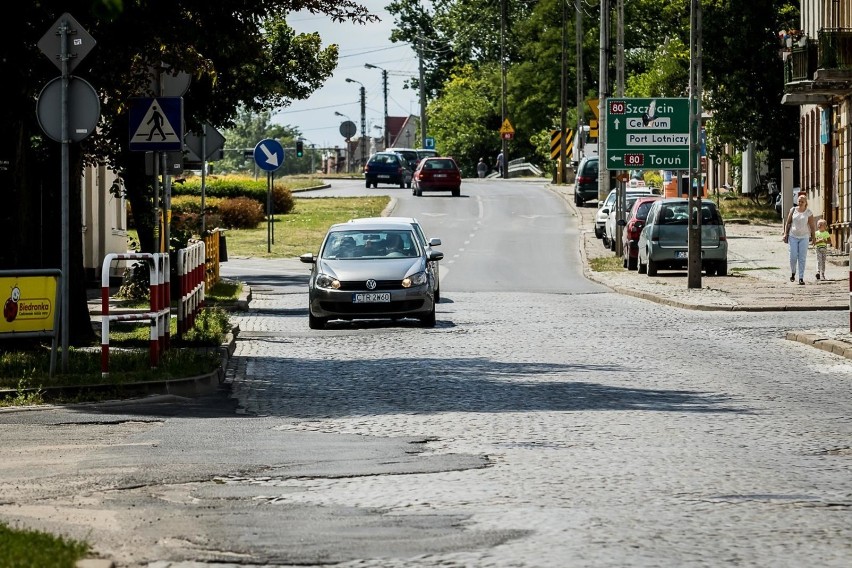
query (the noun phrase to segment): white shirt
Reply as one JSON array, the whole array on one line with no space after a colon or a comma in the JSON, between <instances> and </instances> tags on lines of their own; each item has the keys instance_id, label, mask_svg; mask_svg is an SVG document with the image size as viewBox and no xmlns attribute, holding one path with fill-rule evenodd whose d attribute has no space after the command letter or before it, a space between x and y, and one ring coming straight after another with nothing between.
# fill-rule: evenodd
<instances>
[{"instance_id":1,"label":"white shirt","mask_svg":"<svg viewBox=\"0 0 852 568\"><path fill-rule=\"evenodd\" d=\"M812 212L808 209L802 212L798 207L793 207L792 220L789 234L794 237L799 238L810 238L811 233L808 221L812 215Z\"/></svg>"}]
</instances>

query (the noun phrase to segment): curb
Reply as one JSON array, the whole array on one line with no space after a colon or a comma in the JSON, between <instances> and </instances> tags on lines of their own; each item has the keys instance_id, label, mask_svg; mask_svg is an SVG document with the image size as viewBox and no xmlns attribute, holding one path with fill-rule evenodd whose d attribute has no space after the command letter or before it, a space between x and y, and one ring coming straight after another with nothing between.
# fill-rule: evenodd
<instances>
[{"instance_id":1,"label":"curb","mask_svg":"<svg viewBox=\"0 0 852 568\"><path fill-rule=\"evenodd\" d=\"M785 337L788 340L797 342L823 350L836 355L842 356L848 359L852 359L852 346L848 343L834 339L827 338L803 332L789 331Z\"/></svg>"}]
</instances>

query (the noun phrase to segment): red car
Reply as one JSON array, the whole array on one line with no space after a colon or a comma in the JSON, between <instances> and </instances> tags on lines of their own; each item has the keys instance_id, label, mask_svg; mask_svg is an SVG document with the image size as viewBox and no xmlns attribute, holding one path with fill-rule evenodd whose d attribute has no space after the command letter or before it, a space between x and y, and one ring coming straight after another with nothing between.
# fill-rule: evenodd
<instances>
[{"instance_id":1,"label":"red car","mask_svg":"<svg viewBox=\"0 0 852 568\"><path fill-rule=\"evenodd\" d=\"M461 173L454 159L450 157L426 157L419 162L413 176L412 195L421 196L423 191L451 191L453 196L460 196Z\"/></svg>"},{"instance_id":2,"label":"red car","mask_svg":"<svg viewBox=\"0 0 852 568\"><path fill-rule=\"evenodd\" d=\"M639 238L646 221L648 213L653 203L663 197L656 195L641 196L635 201L628 215L624 228L622 241L623 245L623 266L629 270L636 270L638 265L638 246Z\"/></svg>"}]
</instances>

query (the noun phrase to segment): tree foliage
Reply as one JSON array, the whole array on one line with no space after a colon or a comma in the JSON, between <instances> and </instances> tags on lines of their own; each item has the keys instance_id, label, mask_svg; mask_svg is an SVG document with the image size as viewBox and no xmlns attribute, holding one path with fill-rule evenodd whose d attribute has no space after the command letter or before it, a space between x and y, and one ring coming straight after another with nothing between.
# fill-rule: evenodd
<instances>
[{"instance_id":1,"label":"tree foliage","mask_svg":"<svg viewBox=\"0 0 852 568\"><path fill-rule=\"evenodd\" d=\"M231 126L241 107L255 113L283 107L292 100L307 97L329 77L337 63L337 46L322 47L317 34L296 34L285 22L290 11L305 10L339 21L369 22L376 19L362 6L350 0L244 0L238 3L191 0L152 3L103 0L44 1L19 5L7 18L7 33L3 34L0 67L7 81L6 102L0 109L0 177L6 206L0 212L0 268L59 267L63 237L71 244L72 286L71 323L77 337L91 335L82 272L80 181L85 164L104 164L121 176L122 185L112 189L124 191L131 205L143 250L154 250L153 230L157 203L152 176L145 174L144 153L129 151L129 110L132 97L151 95L152 67L190 74L192 83L184 96L184 116L187 130L197 132L205 122L221 128ZM54 24L64 12L69 12L98 43L73 73L89 80L99 94L101 116L97 131L80 143L70 145L69 164L71 223L67 235L62 235L60 219L62 178L61 145L44 136L36 120L35 103L43 86L58 75L57 69L36 46L41 36L54 30Z\"/></svg>"}]
</instances>

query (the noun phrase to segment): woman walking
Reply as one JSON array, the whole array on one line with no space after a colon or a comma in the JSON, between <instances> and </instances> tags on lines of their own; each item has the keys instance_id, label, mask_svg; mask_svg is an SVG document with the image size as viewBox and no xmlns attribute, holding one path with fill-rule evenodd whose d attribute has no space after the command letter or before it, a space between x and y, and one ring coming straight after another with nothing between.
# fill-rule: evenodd
<instances>
[{"instance_id":1,"label":"woman walking","mask_svg":"<svg viewBox=\"0 0 852 568\"><path fill-rule=\"evenodd\" d=\"M808 245L814 241L815 233L815 222L813 214L807 206L807 197L801 193L797 200L797 205L790 210L785 221L783 241L789 245L789 254L791 274L790 281L794 283L798 269L799 285L804 285L804 276Z\"/></svg>"}]
</instances>

